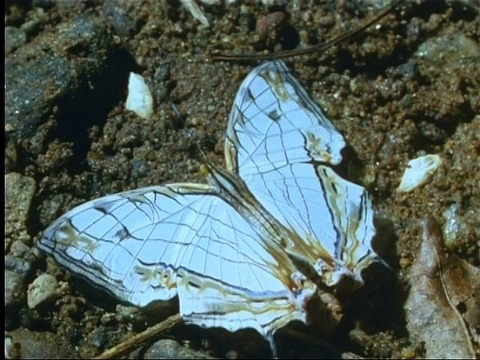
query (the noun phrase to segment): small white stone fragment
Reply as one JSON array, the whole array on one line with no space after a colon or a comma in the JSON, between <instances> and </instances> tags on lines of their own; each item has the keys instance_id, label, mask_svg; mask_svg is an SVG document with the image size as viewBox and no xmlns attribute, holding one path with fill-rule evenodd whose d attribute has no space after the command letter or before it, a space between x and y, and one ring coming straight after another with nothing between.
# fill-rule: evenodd
<instances>
[{"instance_id":1,"label":"small white stone fragment","mask_svg":"<svg viewBox=\"0 0 480 360\"><path fill-rule=\"evenodd\" d=\"M401 180L400 184L397 189L400 192L409 192L422 185L429 181L431 177L436 170L442 163L441 158L437 155L425 155L409 161L409 162Z\"/></svg>"},{"instance_id":2,"label":"small white stone fragment","mask_svg":"<svg viewBox=\"0 0 480 360\"><path fill-rule=\"evenodd\" d=\"M189 11L191 15L199 21L203 26L208 27L209 27L209 22L202 10L199 6L195 1L196 0L181 0L181 2L184 8Z\"/></svg>"},{"instance_id":3,"label":"small white stone fragment","mask_svg":"<svg viewBox=\"0 0 480 360\"><path fill-rule=\"evenodd\" d=\"M153 98L149 88L142 76L131 72L129 77L128 90L128 94L126 102L126 109L135 112L140 118L147 119L151 117L153 113Z\"/></svg>"}]
</instances>

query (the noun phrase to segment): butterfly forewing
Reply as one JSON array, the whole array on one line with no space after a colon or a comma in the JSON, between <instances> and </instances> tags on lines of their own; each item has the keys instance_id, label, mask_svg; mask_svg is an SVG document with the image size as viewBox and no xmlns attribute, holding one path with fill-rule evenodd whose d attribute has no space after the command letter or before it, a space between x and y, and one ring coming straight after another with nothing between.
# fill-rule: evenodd
<instances>
[{"instance_id":1,"label":"butterfly forewing","mask_svg":"<svg viewBox=\"0 0 480 360\"><path fill-rule=\"evenodd\" d=\"M240 87L233 106L227 129L226 144L227 168L232 171L238 172L244 176L257 173L262 173L287 164L314 160L325 163L338 164L341 160L340 152L345 145L343 138L319 107L309 96L306 91L292 75L290 71L282 61L264 62L249 74ZM230 151L234 151L233 157Z\"/></svg>"},{"instance_id":2,"label":"butterfly forewing","mask_svg":"<svg viewBox=\"0 0 480 360\"><path fill-rule=\"evenodd\" d=\"M361 282L358 272L376 256L371 247L371 241L375 233L371 203L368 193L361 187L339 177L328 165L337 165L341 160L341 151L345 145L343 138L281 60L263 64L252 71L242 84L235 100L229 121L225 146L226 161L228 168L242 178L253 195L273 217L290 230L293 235L287 241L287 251L308 261L319 273L329 285L334 285L343 274L351 275Z\"/></svg>"}]
</instances>

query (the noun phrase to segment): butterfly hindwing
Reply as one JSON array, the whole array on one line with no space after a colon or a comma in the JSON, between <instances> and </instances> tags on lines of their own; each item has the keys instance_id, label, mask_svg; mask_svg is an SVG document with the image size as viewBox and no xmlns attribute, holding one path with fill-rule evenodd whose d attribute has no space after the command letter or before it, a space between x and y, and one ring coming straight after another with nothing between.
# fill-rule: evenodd
<instances>
[{"instance_id":1,"label":"butterfly hindwing","mask_svg":"<svg viewBox=\"0 0 480 360\"><path fill-rule=\"evenodd\" d=\"M273 240L268 239L269 235L254 227L225 200L206 185L194 184L173 184L124 192L88 202L68 212L53 223L45 232L38 245L41 249L52 255L60 264L94 284L109 291L120 299L139 306L144 306L154 301L167 300L178 294L182 318L187 322L207 327L223 327L232 331L248 327L256 329L265 336L293 320L306 321L304 309L297 299L301 295L290 277L297 270Z\"/></svg>"}]
</instances>

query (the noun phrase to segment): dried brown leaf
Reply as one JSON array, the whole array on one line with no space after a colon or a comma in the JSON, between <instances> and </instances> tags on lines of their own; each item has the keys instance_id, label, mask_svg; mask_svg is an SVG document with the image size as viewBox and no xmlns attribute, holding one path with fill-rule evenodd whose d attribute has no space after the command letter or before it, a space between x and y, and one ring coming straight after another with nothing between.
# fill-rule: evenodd
<instances>
[{"instance_id":1,"label":"dried brown leaf","mask_svg":"<svg viewBox=\"0 0 480 360\"><path fill-rule=\"evenodd\" d=\"M475 347L478 354L480 321L480 270L459 258L445 248L440 227L434 219L430 218L423 221L423 241L419 252L411 268L410 276L411 288L405 306L407 321L407 327L411 335L420 338L425 344L426 356L430 358L475 358Z\"/></svg>"}]
</instances>

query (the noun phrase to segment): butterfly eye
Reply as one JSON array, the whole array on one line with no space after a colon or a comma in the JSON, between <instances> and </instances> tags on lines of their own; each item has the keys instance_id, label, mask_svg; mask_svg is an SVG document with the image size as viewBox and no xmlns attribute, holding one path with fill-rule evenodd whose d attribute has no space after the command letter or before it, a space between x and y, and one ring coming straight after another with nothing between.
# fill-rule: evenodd
<instances>
[{"instance_id":1,"label":"butterfly eye","mask_svg":"<svg viewBox=\"0 0 480 360\"><path fill-rule=\"evenodd\" d=\"M306 278L303 274L297 271L298 272L294 272L291 276L291 278L296 286L297 289L303 289L305 284Z\"/></svg>"}]
</instances>

